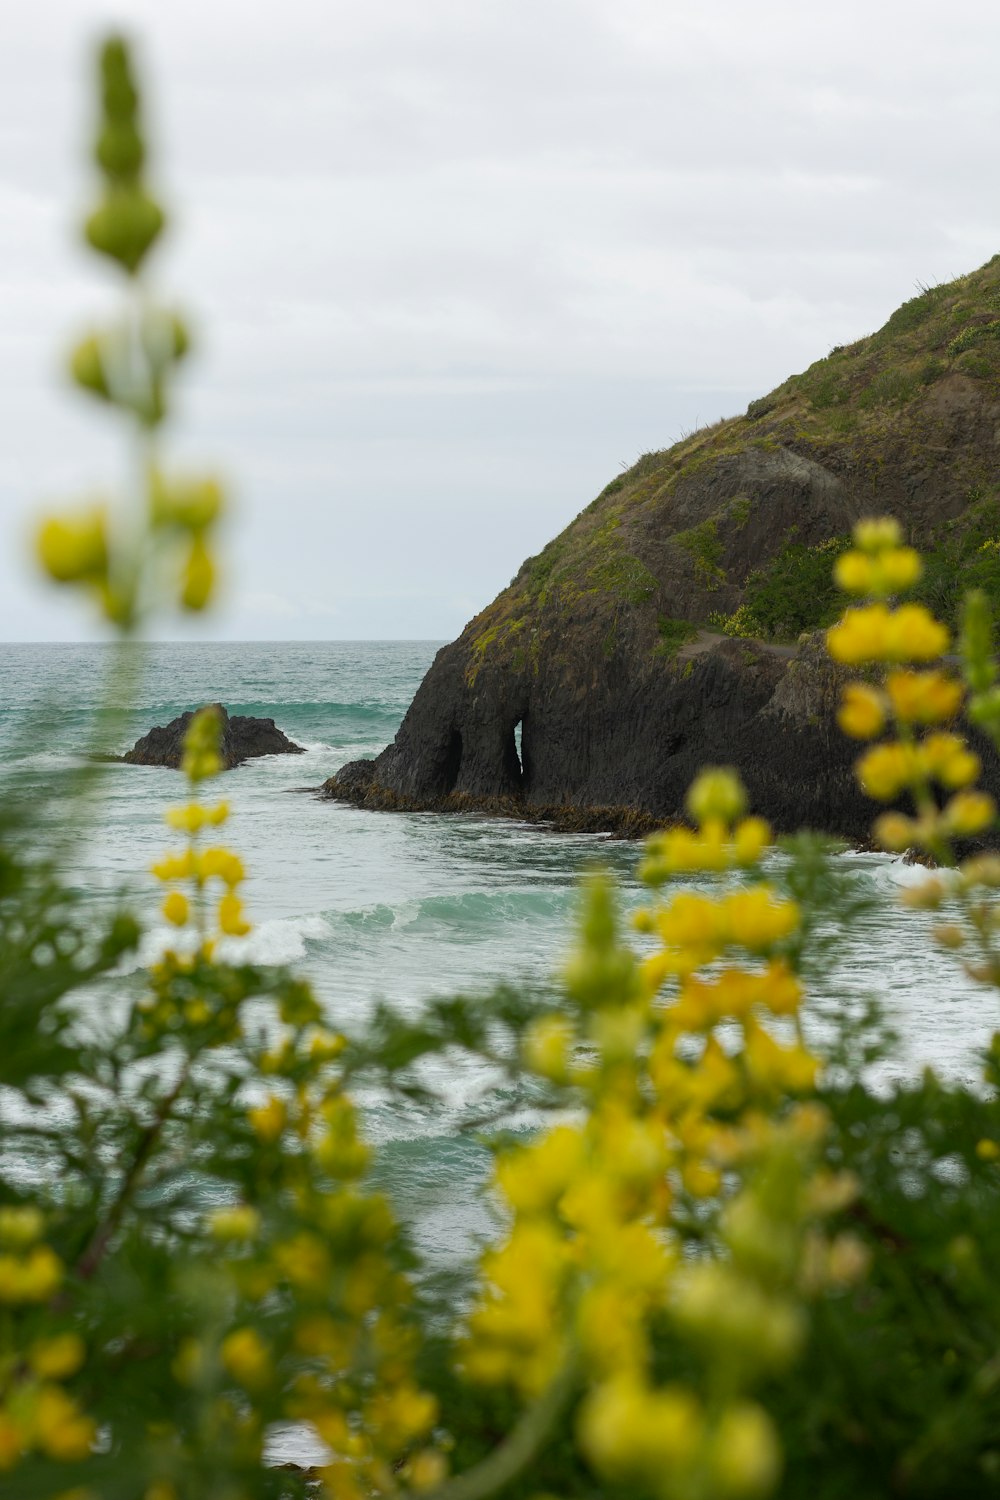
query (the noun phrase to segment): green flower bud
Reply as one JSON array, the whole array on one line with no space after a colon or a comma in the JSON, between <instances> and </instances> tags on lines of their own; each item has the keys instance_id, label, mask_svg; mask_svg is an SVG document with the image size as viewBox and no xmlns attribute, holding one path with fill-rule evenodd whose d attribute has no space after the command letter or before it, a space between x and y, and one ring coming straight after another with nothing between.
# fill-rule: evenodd
<instances>
[{"instance_id":1,"label":"green flower bud","mask_svg":"<svg viewBox=\"0 0 1000 1500\"><path fill-rule=\"evenodd\" d=\"M151 522L154 527L171 526L195 532L205 531L217 520L223 510L223 493L221 485L214 479L186 479L167 481L159 473L153 473L150 494Z\"/></svg>"},{"instance_id":2,"label":"green flower bud","mask_svg":"<svg viewBox=\"0 0 1000 1500\"><path fill-rule=\"evenodd\" d=\"M686 799L686 807L694 821L700 825L713 820L729 825L736 821L745 811L747 802L745 791L738 775L733 769L722 767L706 767L696 778L689 789Z\"/></svg>"},{"instance_id":3,"label":"green flower bud","mask_svg":"<svg viewBox=\"0 0 1000 1500\"><path fill-rule=\"evenodd\" d=\"M987 597L983 590L970 591L965 600L959 646L964 665L966 679L973 692L982 692L996 680L996 669L991 659L993 649L991 608Z\"/></svg>"},{"instance_id":4,"label":"green flower bud","mask_svg":"<svg viewBox=\"0 0 1000 1500\"><path fill-rule=\"evenodd\" d=\"M181 361L190 350L190 337L185 324L178 314L160 310L146 314L142 324L141 336L144 349L152 365L158 370L164 370L169 364Z\"/></svg>"},{"instance_id":5,"label":"green flower bud","mask_svg":"<svg viewBox=\"0 0 1000 1500\"><path fill-rule=\"evenodd\" d=\"M103 104L106 118L110 121L130 123L134 120L138 106L138 93L133 82L128 45L122 37L112 37L102 47L100 58Z\"/></svg>"},{"instance_id":6,"label":"green flower bud","mask_svg":"<svg viewBox=\"0 0 1000 1500\"><path fill-rule=\"evenodd\" d=\"M781 1475L781 1449L773 1424L763 1409L749 1402L738 1402L728 1407L720 1419L709 1450L712 1491L717 1500L761 1500L772 1493Z\"/></svg>"},{"instance_id":7,"label":"green flower bud","mask_svg":"<svg viewBox=\"0 0 1000 1500\"><path fill-rule=\"evenodd\" d=\"M577 952L566 964L563 975L566 992L582 1009L591 1010L624 1004L633 998L637 988L637 972L634 958L629 951L612 949L602 953L585 950Z\"/></svg>"},{"instance_id":8,"label":"green flower bud","mask_svg":"<svg viewBox=\"0 0 1000 1500\"><path fill-rule=\"evenodd\" d=\"M70 355L70 371L73 379L78 386L105 401L110 401L112 397L107 378L102 351L102 342L98 335L91 335L80 342Z\"/></svg>"},{"instance_id":9,"label":"green flower bud","mask_svg":"<svg viewBox=\"0 0 1000 1500\"><path fill-rule=\"evenodd\" d=\"M967 707L967 715L972 722L990 732L1000 721L1000 687L995 686L978 693L969 700Z\"/></svg>"},{"instance_id":10,"label":"green flower bud","mask_svg":"<svg viewBox=\"0 0 1000 1500\"><path fill-rule=\"evenodd\" d=\"M589 879L586 886L584 911L582 915L581 932L583 941L587 946L600 950L606 950L614 945L616 933L616 916L610 884L606 878L596 875Z\"/></svg>"},{"instance_id":11,"label":"green flower bud","mask_svg":"<svg viewBox=\"0 0 1000 1500\"><path fill-rule=\"evenodd\" d=\"M120 629L128 629L135 622L135 600L134 579L123 585L113 584L105 578L98 582L98 591L102 612L111 623Z\"/></svg>"},{"instance_id":12,"label":"green flower bud","mask_svg":"<svg viewBox=\"0 0 1000 1500\"><path fill-rule=\"evenodd\" d=\"M145 158L144 146L137 130L131 121L109 121L102 126L95 148L95 158L105 175L114 181L125 183L133 182L139 177Z\"/></svg>"},{"instance_id":13,"label":"green flower bud","mask_svg":"<svg viewBox=\"0 0 1000 1500\"><path fill-rule=\"evenodd\" d=\"M209 602L214 588L215 570L211 556L200 534L196 534L192 542L191 549L184 566L182 580L181 603L184 608L193 612L198 612L205 608Z\"/></svg>"},{"instance_id":14,"label":"green flower bud","mask_svg":"<svg viewBox=\"0 0 1000 1500\"><path fill-rule=\"evenodd\" d=\"M192 782L209 778L221 772L222 720L218 705L212 704L204 707L194 714L185 735L181 769Z\"/></svg>"},{"instance_id":15,"label":"green flower bud","mask_svg":"<svg viewBox=\"0 0 1000 1500\"><path fill-rule=\"evenodd\" d=\"M158 204L142 190L132 187L111 187L102 203L86 221L85 236L94 249L121 264L130 275L135 273L164 227L164 215Z\"/></svg>"}]
</instances>

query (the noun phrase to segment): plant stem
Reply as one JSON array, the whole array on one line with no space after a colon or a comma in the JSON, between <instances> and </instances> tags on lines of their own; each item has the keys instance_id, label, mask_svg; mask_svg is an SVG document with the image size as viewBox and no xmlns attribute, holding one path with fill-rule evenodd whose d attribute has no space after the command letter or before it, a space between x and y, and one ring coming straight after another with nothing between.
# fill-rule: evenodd
<instances>
[{"instance_id":1,"label":"plant stem","mask_svg":"<svg viewBox=\"0 0 1000 1500\"><path fill-rule=\"evenodd\" d=\"M523 1472L537 1456L568 1401L577 1383L578 1372L575 1359L570 1356L535 1404L527 1410L505 1440L477 1465L434 1490L427 1500L484 1500L502 1490Z\"/></svg>"},{"instance_id":2,"label":"plant stem","mask_svg":"<svg viewBox=\"0 0 1000 1500\"><path fill-rule=\"evenodd\" d=\"M97 1270L122 1219L126 1208L138 1184L176 1102L187 1083L191 1063L189 1058L183 1065L175 1085L162 1101L155 1117L141 1134L133 1159L103 1220L98 1226L77 1265L77 1275L84 1280L90 1279Z\"/></svg>"}]
</instances>

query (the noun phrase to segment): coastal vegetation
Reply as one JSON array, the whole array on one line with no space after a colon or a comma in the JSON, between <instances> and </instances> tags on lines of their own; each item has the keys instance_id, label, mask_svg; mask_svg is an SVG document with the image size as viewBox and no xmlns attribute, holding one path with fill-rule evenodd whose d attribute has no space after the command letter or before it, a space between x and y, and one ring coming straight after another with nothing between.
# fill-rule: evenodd
<instances>
[{"instance_id":1,"label":"coastal vegetation","mask_svg":"<svg viewBox=\"0 0 1000 1500\"><path fill-rule=\"evenodd\" d=\"M343 1035L300 976L238 958L250 926L241 856L220 841L229 809L211 790L222 767L220 718L209 708L187 724L182 758L188 799L165 815L170 846L152 869L175 941L143 970L139 993L99 1018L87 1006L87 985L138 951L140 924L123 908L96 927L65 849L40 850L37 817L11 790L0 805L0 943L3 1115L0 1167L0 1491L25 1500L483 1499L495 1495L720 1500L790 1497L980 1496L1000 1486L1000 1291L991 1262L1000 1233L1000 1036L981 1039L979 1075L967 1084L893 1068L897 1047L876 1004L821 1005L809 989L844 929L865 919L866 899L822 836L802 832L779 847L731 768L704 768L641 856L647 903L628 934L610 881L596 873L585 888L571 953L554 994L541 1001L503 986L490 996L443 998L406 1017L382 1005L365 1031ZM1000 989L1000 859L981 849L959 861L956 844L993 833L998 809L979 785L980 760L955 726L961 711L989 737L1000 737L1000 696L987 595L970 596L957 642L919 599L933 578L894 520L861 521L845 545L805 539L787 567L830 568L850 599L825 637L837 671L840 729L866 747L857 768L863 790L885 803L878 838L956 867L913 886L908 899L935 914L935 939L977 984ZM161 427L181 346L175 316L155 311L143 268L164 216L146 186L139 92L127 46L114 38L103 47L96 155L103 196L87 238L123 272L127 311L72 359L76 382L123 417L146 455L126 522L90 508L48 518L38 530L38 557L54 584L77 587L126 635L157 611L209 605L222 486L154 466L150 435ZM422 1266L382 1191L355 1097L375 1081L404 1098L434 1098L425 1061L467 1052L489 1061L499 1082L475 1128L491 1141L497 1232L480 1259L441 1281ZM612 527L590 560L574 608L620 619L649 602L646 565L625 547L601 573ZM327 1448L316 1470L272 1468L263 1459L270 1428L305 1423ZM722 520L672 532L670 556L723 571ZM907 339L955 308L949 294L926 294L896 328ZM532 1133L511 1129L506 1100L526 1080L540 1123ZM554 555L548 570L524 570L523 589L571 587ZM661 615L655 629L668 651L690 639L688 619ZM500 613L479 657L528 632ZM99 801L79 805L80 836L99 837ZM754 501L727 512L740 532L753 526ZM957 643L961 673L938 665ZM986 333L954 358L989 347Z\"/></svg>"}]
</instances>

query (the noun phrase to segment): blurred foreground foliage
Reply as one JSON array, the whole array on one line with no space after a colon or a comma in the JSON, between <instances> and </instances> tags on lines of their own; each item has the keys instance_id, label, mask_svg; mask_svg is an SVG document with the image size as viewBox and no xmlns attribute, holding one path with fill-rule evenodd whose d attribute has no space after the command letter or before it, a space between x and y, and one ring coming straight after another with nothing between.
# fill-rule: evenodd
<instances>
[{"instance_id":1,"label":"blurred foreground foliage","mask_svg":"<svg viewBox=\"0 0 1000 1500\"><path fill-rule=\"evenodd\" d=\"M175 943L139 967L140 925L124 910L96 919L13 792L3 802L0 848L0 1494L26 1500L250 1500L297 1496L651 1496L659 1500L981 1494L1000 1488L1000 1173L999 1040L984 1048L982 1074L965 1085L871 1073L893 1044L875 1006L811 1002L807 987L866 909L865 895L816 836L789 840L779 858L731 772L707 769L690 789L686 822L648 841L640 871L650 898L627 937L608 881L587 883L573 952L556 994L444 998L407 1019L382 1006L363 1035L341 1036L301 977L241 961L243 862L219 840L229 808L204 796L220 770L217 722L209 709L194 717L184 756L190 799L166 814L175 842L154 869ZM121 321L88 335L70 360L75 383L123 417L140 440L140 481L125 506L92 505L49 518L39 530L39 557L54 582L81 586L118 631L129 634L166 601L203 609L215 586L211 539L224 499L217 481L168 473L153 445L188 338L179 316L156 308L141 278L165 219L146 185L139 93L127 45L115 38L102 49L96 159L102 190L86 238L121 269L129 292ZM975 786L979 762L950 726L960 709L995 734L1000 719L984 601L970 603L962 641L964 683L936 668L948 634L921 606L893 602L921 573L893 523L864 523L836 565L839 585L866 600L830 630L830 652L867 675L844 692L843 729L874 744L860 761L861 782L891 805L876 827L886 848L917 846L954 863L954 839L983 838L997 809ZM446 1274L421 1264L397 1222L351 1097L374 1085L408 1105L435 1107L433 1057L487 1061L494 1080L470 1129L492 1149L496 1235L478 1260ZM936 935L975 980L996 986L1000 860L978 851L947 881L930 877L909 899L942 912ZM265 1461L268 1433L292 1421L323 1441L327 1458L315 1471L279 1469ZM508 1129L510 1099L537 1111L534 1131Z\"/></svg>"}]
</instances>

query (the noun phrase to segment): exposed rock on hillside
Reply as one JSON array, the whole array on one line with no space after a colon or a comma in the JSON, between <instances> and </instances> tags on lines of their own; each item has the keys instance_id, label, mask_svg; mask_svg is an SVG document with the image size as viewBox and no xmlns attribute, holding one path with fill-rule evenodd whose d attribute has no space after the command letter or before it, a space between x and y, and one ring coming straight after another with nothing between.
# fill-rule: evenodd
<instances>
[{"instance_id":1,"label":"exposed rock on hillside","mask_svg":"<svg viewBox=\"0 0 1000 1500\"><path fill-rule=\"evenodd\" d=\"M222 723L221 752L225 769L230 769L249 759L274 754L304 754L303 748L290 741L271 719L246 716L229 716L222 704L216 704ZM194 711L189 711L162 727L154 727L121 757L122 761L132 764L178 768L181 762L184 739Z\"/></svg>"},{"instance_id":2,"label":"exposed rock on hillside","mask_svg":"<svg viewBox=\"0 0 1000 1500\"><path fill-rule=\"evenodd\" d=\"M948 615L959 589L975 581L1000 596L1000 262L1000 256L979 271L905 303L879 332L830 354L735 417L644 458L611 484L436 658L392 744L373 762L352 764L326 784L326 794L371 806L436 807L503 804L534 815L554 809L631 809L637 817L668 818L680 812L686 785L701 763L738 765L756 808L783 829L804 824L862 838L873 811L855 789L850 769L858 747L843 739L832 717L839 684L816 633L840 608L830 583L831 564L858 516L875 512L896 515L910 540L931 554L923 592L928 603Z\"/></svg>"}]
</instances>

